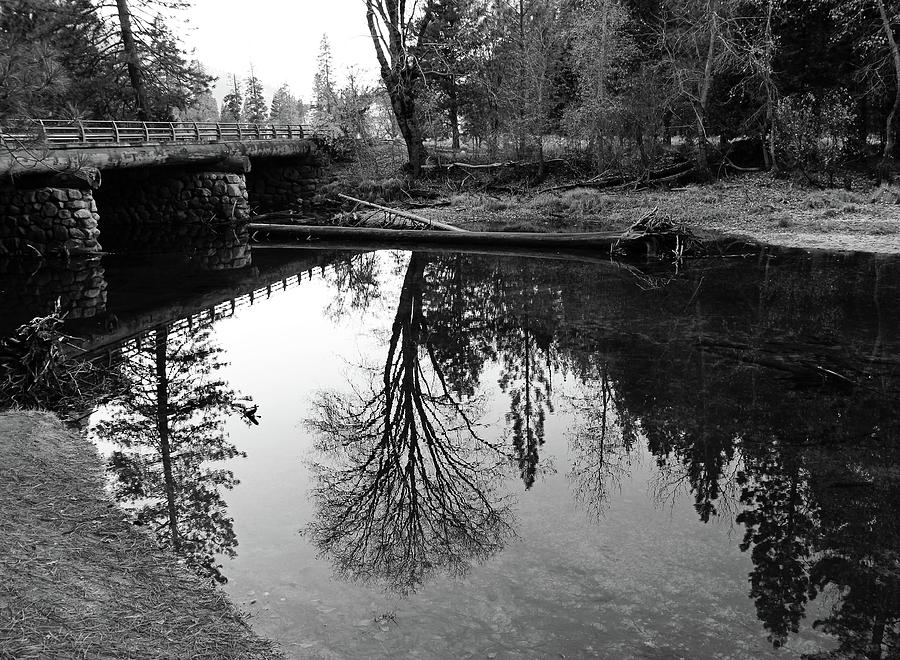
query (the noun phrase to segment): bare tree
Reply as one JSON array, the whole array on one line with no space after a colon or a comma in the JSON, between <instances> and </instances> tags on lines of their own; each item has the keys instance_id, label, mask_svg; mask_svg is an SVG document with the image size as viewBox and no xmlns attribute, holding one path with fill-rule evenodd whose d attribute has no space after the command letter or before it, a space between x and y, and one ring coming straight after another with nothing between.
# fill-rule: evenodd
<instances>
[{"instance_id":1,"label":"bare tree","mask_svg":"<svg viewBox=\"0 0 900 660\"><path fill-rule=\"evenodd\" d=\"M708 180L711 176L709 161L710 145L708 131L708 116L714 79L730 66L732 51L724 47L728 21L735 10L736 0L665 0L666 11L661 26L661 44L664 50L662 65L668 71L675 93L688 102L693 112L697 136L697 173L700 178Z\"/></svg>"},{"instance_id":2,"label":"bare tree","mask_svg":"<svg viewBox=\"0 0 900 660\"><path fill-rule=\"evenodd\" d=\"M419 177L426 153L423 142L423 136L417 115L417 86L421 77L417 56L420 49L420 39L432 17L432 9L429 1L419 13L417 1L408 8L406 0L365 0L367 22L380 68L381 77L389 95L395 116L407 147L411 176Z\"/></svg>"},{"instance_id":3,"label":"bare tree","mask_svg":"<svg viewBox=\"0 0 900 660\"><path fill-rule=\"evenodd\" d=\"M498 446L481 438L472 419L472 406L454 397L430 339L431 333L423 307L425 257L413 254L406 273L383 367L373 370L368 388L346 395L334 392L323 393L317 402L315 417L308 424L318 432L323 461L314 467L317 485L313 492L317 515L306 531L317 546L335 562L336 572L351 579L381 583L394 592L410 592L439 570L463 574L472 562L483 560L501 549L511 533L508 507L495 488L510 458Z\"/></svg>"}]
</instances>

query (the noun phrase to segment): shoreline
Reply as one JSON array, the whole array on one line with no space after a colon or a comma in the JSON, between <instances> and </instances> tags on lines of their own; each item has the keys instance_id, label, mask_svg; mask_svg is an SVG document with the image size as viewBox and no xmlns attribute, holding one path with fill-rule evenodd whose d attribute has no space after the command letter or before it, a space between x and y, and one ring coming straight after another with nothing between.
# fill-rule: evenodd
<instances>
[{"instance_id":1,"label":"shoreline","mask_svg":"<svg viewBox=\"0 0 900 660\"><path fill-rule=\"evenodd\" d=\"M655 208L659 217L667 217L702 237L745 240L778 247L820 250L866 252L876 254L900 254L900 186L860 186L855 190L833 189L820 190L796 187L787 181L773 180L768 174L748 174L704 185L691 185L670 190L654 189L639 191L605 190L578 188L561 192L532 192L524 194L464 192L450 197L450 206L416 209L418 213L430 219L456 225L462 228L492 231L573 231L578 232L623 231Z\"/></svg>"},{"instance_id":2,"label":"shoreline","mask_svg":"<svg viewBox=\"0 0 900 660\"><path fill-rule=\"evenodd\" d=\"M190 571L173 552L159 548L148 534L132 525L104 491L102 466L94 446L83 436L66 428L53 413L32 411L0 412L0 506L5 512L0 523L0 658L106 657L113 658L220 658L258 660L282 657L271 642L256 635L226 594Z\"/></svg>"}]
</instances>

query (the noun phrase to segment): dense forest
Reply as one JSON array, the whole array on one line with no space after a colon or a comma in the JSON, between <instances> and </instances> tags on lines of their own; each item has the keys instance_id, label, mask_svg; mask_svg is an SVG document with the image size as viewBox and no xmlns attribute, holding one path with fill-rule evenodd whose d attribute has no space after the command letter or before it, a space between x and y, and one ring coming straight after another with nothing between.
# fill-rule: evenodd
<instances>
[{"instance_id":1,"label":"dense forest","mask_svg":"<svg viewBox=\"0 0 900 660\"><path fill-rule=\"evenodd\" d=\"M428 141L541 161L548 153L578 154L591 169L650 169L678 151L694 160L701 177L713 176L713 164L749 144L760 165L773 169L825 169L853 160L887 173L898 150L896 136L900 115L900 3L896 0L430 0L425 4L393 0L363 0L358 11L365 13L381 77L381 86L368 85L352 72L334 72L328 38L323 39L309 108L283 85L269 102L252 70L244 81L233 75L221 111L210 93L211 77L187 54L173 27L184 2L164 0L8 0L0 9L0 122L25 117L114 118L267 121L312 121L351 139L404 139L413 174L426 162Z\"/></svg>"}]
</instances>

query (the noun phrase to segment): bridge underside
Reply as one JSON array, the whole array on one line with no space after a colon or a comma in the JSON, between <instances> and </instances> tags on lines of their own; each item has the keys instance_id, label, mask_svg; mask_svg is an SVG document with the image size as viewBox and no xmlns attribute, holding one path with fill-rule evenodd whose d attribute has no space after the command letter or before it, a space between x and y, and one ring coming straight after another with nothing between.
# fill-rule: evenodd
<instances>
[{"instance_id":1,"label":"bridge underside","mask_svg":"<svg viewBox=\"0 0 900 660\"><path fill-rule=\"evenodd\" d=\"M288 145L270 142L252 146L256 156L251 160L247 154L204 145L202 150L175 144L163 160L146 157L145 147L133 149L131 162L119 146L117 160L104 160L94 153L93 162L116 163L100 170L87 166L60 172L34 171L14 177L12 184L0 184L0 256L20 254L88 253L101 251L101 233L105 248L121 250L136 246L163 251L184 244L197 243L198 238L209 237L217 254L233 249L236 253L224 259L233 268L247 255L238 254L240 245L247 245L241 230L234 230L250 218L251 213L288 209L302 210L316 190L322 165L315 141L301 140Z\"/></svg>"}]
</instances>

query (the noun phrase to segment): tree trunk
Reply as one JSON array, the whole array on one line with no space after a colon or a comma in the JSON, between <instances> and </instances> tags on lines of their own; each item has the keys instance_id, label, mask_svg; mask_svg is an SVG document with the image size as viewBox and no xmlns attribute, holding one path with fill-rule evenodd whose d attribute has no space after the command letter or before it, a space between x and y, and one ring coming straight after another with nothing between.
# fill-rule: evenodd
<instances>
[{"instance_id":1,"label":"tree trunk","mask_svg":"<svg viewBox=\"0 0 900 660\"><path fill-rule=\"evenodd\" d=\"M130 82L135 94L137 108L136 113L139 121L148 121L148 107L140 63L132 30L130 12L127 5L127 0L116 0L120 22L121 34Z\"/></svg>"},{"instance_id":2,"label":"tree trunk","mask_svg":"<svg viewBox=\"0 0 900 660\"><path fill-rule=\"evenodd\" d=\"M458 103L455 76L451 75L449 79L448 93L449 105L449 121L451 129L452 144L452 148L456 150L460 149L460 137L458 111Z\"/></svg>"},{"instance_id":3,"label":"tree trunk","mask_svg":"<svg viewBox=\"0 0 900 660\"><path fill-rule=\"evenodd\" d=\"M169 438L168 413L168 381L166 369L166 354L168 331L167 326L158 326L155 331L155 357L157 388L157 429L159 437L163 467L166 498L170 532L173 549L177 551L180 549L175 502L175 494Z\"/></svg>"},{"instance_id":4,"label":"tree trunk","mask_svg":"<svg viewBox=\"0 0 900 660\"><path fill-rule=\"evenodd\" d=\"M717 30L717 10L718 0L709 0L707 8L709 21L709 37L706 58L698 96L698 102L695 107L698 137L698 176L703 180L711 180L711 173L709 165L709 143L705 125L713 74L713 64L715 56L715 45L718 37Z\"/></svg>"},{"instance_id":5,"label":"tree trunk","mask_svg":"<svg viewBox=\"0 0 900 660\"><path fill-rule=\"evenodd\" d=\"M424 139L416 112L414 95L401 84L390 82L398 76L393 76L384 82L390 91L392 107L407 148L408 161L412 178L418 178L425 160L426 152L424 145Z\"/></svg>"},{"instance_id":6,"label":"tree trunk","mask_svg":"<svg viewBox=\"0 0 900 660\"><path fill-rule=\"evenodd\" d=\"M423 136L416 112L416 84L419 72L415 56L419 44L407 44L406 3L398 0L366 0L366 21L379 63L382 80L390 97L392 108L407 147L411 177L416 179L420 176L426 153L423 142ZM431 17L430 5L425 9L418 28L419 39L424 34ZM376 8L387 34L386 40L376 18Z\"/></svg>"},{"instance_id":7,"label":"tree trunk","mask_svg":"<svg viewBox=\"0 0 900 660\"><path fill-rule=\"evenodd\" d=\"M883 0L876 0L882 21L885 34L890 49L894 67L895 79L895 95L894 102L886 120L885 129L885 140L881 166L880 167L882 176L889 178L889 168L895 147L896 135L894 124L895 119L900 111L900 48L894 36L890 18Z\"/></svg>"}]
</instances>

